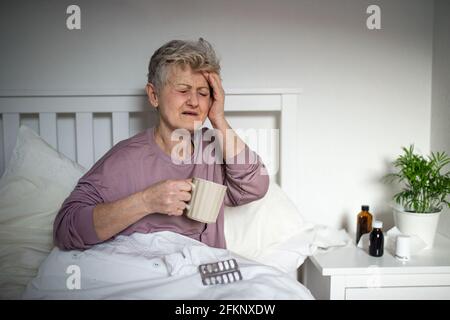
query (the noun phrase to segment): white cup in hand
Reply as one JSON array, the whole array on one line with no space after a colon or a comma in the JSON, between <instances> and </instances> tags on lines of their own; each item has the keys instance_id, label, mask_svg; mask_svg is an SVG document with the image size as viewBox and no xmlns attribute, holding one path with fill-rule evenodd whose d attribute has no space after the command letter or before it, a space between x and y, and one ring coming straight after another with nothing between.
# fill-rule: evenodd
<instances>
[{"instance_id":1,"label":"white cup in hand","mask_svg":"<svg viewBox=\"0 0 450 320\"><path fill-rule=\"evenodd\" d=\"M192 179L192 184L191 199L186 206L186 216L191 219L205 223L215 223L217 219L227 188L226 186L207 180L201 179L196 177Z\"/></svg>"}]
</instances>

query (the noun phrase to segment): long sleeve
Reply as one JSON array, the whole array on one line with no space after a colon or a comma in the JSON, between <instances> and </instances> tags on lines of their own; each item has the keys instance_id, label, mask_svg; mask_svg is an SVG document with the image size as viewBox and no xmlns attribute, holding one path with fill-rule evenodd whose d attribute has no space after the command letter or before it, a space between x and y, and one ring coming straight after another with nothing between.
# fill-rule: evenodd
<instances>
[{"instance_id":1,"label":"long sleeve","mask_svg":"<svg viewBox=\"0 0 450 320\"><path fill-rule=\"evenodd\" d=\"M246 146L240 153L233 158L227 161L224 167L225 184L228 188L225 198L225 205L230 206L239 206L261 198L266 194L269 186L269 178L265 166L260 158L256 153Z\"/></svg>"},{"instance_id":2,"label":"long sleeve","mask_svg":"<svg viewBox=\"0 0 450 320\"><path fill-rule=\"evenodd\" d=\"M112 149L108 153L93 166L80 180L72 192L62 205L55 219L53 228L54 242L60 249L68 250L77 249L88 249L93 245L101 242L96 233L93 218L94 207L101 203L108 203L114 201L132 193L131 184L129 179L130 175L126 168L130 167L130 163L127 159L127 153L119 150Z\"/></svg>"},{"instance_id":3,"label":"long sleeve","mask_svg":"<svg viewBox=\"0 0 450 320\"><path fill-rule=\"evenodd\" d=\"M90 184L86 182L79 182L68 198L64 202L54 222L54 243L61 249L67 250L78 249L88 249L93 245L100 242L96 233L93 221L93 212L95 205L104 201L96 189Z\"/></svg>"}]
</instances>

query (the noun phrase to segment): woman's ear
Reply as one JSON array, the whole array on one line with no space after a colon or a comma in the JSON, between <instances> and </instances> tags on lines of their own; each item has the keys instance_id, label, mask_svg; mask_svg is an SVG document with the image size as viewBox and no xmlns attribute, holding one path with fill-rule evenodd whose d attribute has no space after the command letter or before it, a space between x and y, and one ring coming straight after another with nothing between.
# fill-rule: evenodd
<instances>
[{"instance_id":1,"label":"woman's ear","mask_svg":"<svg viewBox=\"0 0 450 320\"><path fill-rule=\"evenodd\" d=\"M146 91L148 99L148 100L153 107L156 108L157 108L159 104L158 101L158 97L157 92L155 86L151 83L147 83L146 87Z\"/></svg>"}]
</instances>

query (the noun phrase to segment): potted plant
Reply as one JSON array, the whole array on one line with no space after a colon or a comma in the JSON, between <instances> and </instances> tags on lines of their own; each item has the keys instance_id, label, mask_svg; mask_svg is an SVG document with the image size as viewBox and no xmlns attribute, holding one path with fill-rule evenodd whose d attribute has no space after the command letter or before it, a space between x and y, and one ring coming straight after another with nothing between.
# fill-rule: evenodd
<instances>
[{"instance_id":1,"label":"potted plant","mask_svg":"<svg viewBox=\"0 0 450 320\"><path fill-rule=\"evenodd\" d=\"M402 207L394 208L394 219L396 227L403 233L411 235L417 235L426 243L428 248L433 247L435 235L440 215L445 206L450 207L448 199L450 192L450 171L445 172L445 168L450 162L450 157L443 152L432 153L425 158L421 155L414 153L414 144L408 148L402 147L404 153L397 158L393 163L394 167L398 169L398 172L387 174L386 179L391 182L396 181L400 183L404 187L401 191L394 195L394 201Z\"/></svg>"}]
</instances>

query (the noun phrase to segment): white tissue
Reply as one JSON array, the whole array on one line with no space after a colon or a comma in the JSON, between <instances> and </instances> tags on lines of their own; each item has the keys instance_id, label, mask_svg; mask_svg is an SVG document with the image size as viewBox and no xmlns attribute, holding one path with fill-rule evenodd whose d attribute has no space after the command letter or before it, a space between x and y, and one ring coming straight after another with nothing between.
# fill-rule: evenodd
<instances>
[{"instance_id":1,"label":"white tissue","mask_svg":"<svg viewBox=\"0 0 450 320\"><path fill-rule=\"evenodd\" d=\"M394 226L394 227L387 231L387 236L385 242L385 246L391 252L395 254L396 238L400 235L404 235L406 234L402 234L398 228ZM419 253L419 252L427 247L427 244L419 237L415 235L410 235L410 251L411 255L413 255Z\"/></svg>"},{"instance_id":2,"label":"white tissue","mask_svg":"<svg viewBox=\"0 0 450 320\"><path fill-rule=\"evenodd\" d=\"M369 238L370 233L366 233L361 236L359 241L357 245L358 248L367 249L369 248L370 239Z\"/></svg>"}]
</instances>

